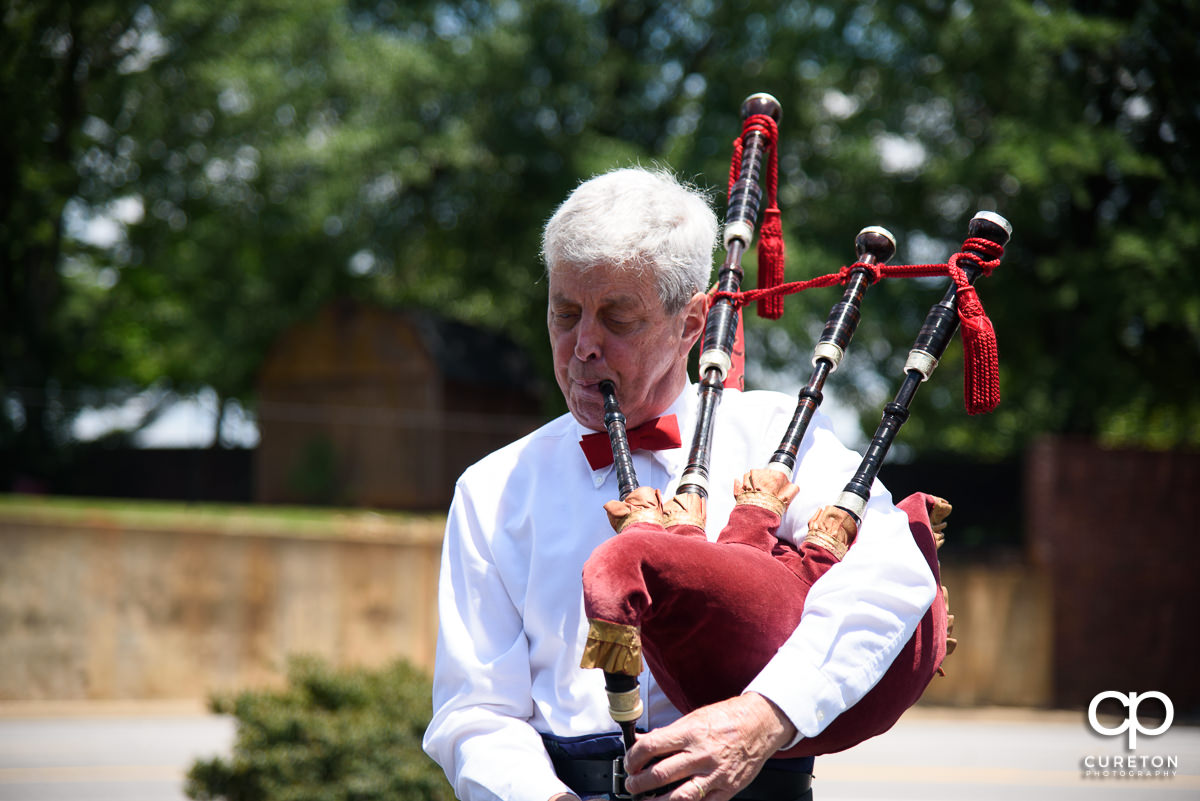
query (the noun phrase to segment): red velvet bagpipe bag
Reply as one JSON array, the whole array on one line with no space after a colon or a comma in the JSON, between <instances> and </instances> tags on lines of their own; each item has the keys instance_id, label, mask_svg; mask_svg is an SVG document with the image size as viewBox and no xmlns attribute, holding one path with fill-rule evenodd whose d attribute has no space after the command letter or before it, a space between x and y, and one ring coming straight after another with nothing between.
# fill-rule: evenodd
<instances>
[{"instance_id":1,"label":"red velvet bagpipe bag","mask_svg":"<svg viewBox=\"0 0 1200 801\"><path fill-rule=\"evenodd\" d=\"M698 524L673 524L670 513L663 518L657 491L643 488L627 499L634 506L610 517L621 532L594 551L583 573L585 608L591 626L582 665L635 676L640 672L642 655L669 700L683 713L740 694L793 632L799 622L810 586L838 561L853 538L853 528L838 541L836 526L845 517L818 519L834 507L826 507L810 521L810 534L798 547L774 536L786 504L767 492L749 491L738 495L738 503L716 542L708 542ZM800 757L841 751L888 730L921 695L947 654L948 610L936 555L938 525L950 509L943 500L918 492L897 504L908 515L910 532L926 560L939 590L915 631L877 685L815 738L806 738L777 757Z\"/></svg>"}]
</instances>

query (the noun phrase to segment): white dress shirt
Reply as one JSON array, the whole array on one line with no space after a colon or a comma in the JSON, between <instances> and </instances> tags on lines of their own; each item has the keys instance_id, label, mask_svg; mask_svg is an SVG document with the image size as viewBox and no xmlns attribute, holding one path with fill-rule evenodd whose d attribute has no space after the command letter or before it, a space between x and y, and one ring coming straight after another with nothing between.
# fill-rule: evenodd
<instances>
[{"instance_id":1,"label":"white dress shirt","mask_svg":"<svg viewBox=\"0 0 1200 801\"><path fill-rule=\"evenodd\" d=\"M576 736L617 731L608 713L602 671L579 668L587 627L581 584L582 566L595 547L614 535L602 506L618 494L613 467L591 471L578 443L585 430L568 413L469 467L458 481L448 518L439 583L439 633L433 689L434 714L424 740L424 750L442 766L461 800L543 801L569 789L556 777L539 735ZM801 736L814 736L873 687L909 638L936 594L935 582L908 529L907 516L892 505L890 494L877 481L856 541L845 557L811 587L799 627L747 689L769 698L789 717ZM791 419L796 400L775 392L726 391L717 412L711 460L707 534L714 541L733 509L732 484L748 469L765 467ZM793 480L800 489L786 515L778 536L802 541L809 517L821 506L833 503L860 463L860 456L839 443L826 417L817 412L803 442ZM685 446L665 451L633 454L639 484L657 487L669 499L685 466L698 404L693 385L666 411L677 415ZM640 679L646 712L638 726L649 731L681 716L645 671Z\"/></svg>"}]
</instances>

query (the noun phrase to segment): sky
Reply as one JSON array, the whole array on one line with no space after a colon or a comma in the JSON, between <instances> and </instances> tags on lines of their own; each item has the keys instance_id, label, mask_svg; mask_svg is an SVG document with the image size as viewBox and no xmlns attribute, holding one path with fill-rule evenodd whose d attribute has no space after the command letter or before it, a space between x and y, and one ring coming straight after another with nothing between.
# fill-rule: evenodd
<instances>
[{"instance_id":1,"label":"sky","mask_svg":"<svg viewBox=\"0 0 1200 801\"><path fill-rule=\"evenodd\" d=\"M217 396L214 390L208 389L170 404L154 422L136 434L133 440L136 446L144 448L201 448L210 446L217 413ZM84 410L75 420L73 430L75 437L83 441L93 440L112 430L132 426L154 402L155 398L151 393L142 393L119 405ZM222 442L229 447L256 447L260 438L255 416L235 401L230 403L222 428Z\"/></svg>"}]
</instances>

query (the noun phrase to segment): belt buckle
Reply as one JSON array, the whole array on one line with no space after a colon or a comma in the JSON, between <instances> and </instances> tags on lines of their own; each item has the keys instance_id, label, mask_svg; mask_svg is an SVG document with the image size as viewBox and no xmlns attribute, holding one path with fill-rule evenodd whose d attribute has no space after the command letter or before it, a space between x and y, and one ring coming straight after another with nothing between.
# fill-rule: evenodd
<instances>
[{"instance_id":1,"label":"belt buckle","mask_svg":"<svg viewBox=\"0 0 1200 801\"><path fill-rule=\"evenodd\" d=\"M623 757L619 756L612 761L612 795L614 799L619 799L622 801L630 800L634 798L626 789L625 782L627 775L624 766L624 761Z\"/></svg>"}]
</instances>

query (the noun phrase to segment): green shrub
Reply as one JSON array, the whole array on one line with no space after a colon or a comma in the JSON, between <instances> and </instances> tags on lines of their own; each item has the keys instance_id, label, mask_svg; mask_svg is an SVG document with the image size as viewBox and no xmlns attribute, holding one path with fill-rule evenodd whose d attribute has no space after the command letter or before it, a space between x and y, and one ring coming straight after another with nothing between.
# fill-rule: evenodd
<instances>
[{"instance_id":1,"label":"green shrub","mask_svg":"<svg viewBox=\"0 0 1200 801\"><path fill-rule=\"evenodd\" d=\"M287 688L278 692L250 691L212 701L214 711L236 717L237 731L232 759L197 760L188 773L186 792L190 798L246 801L451 801L454 795L439 767L420 750L421 738L431 714L429 678L403 661L376 672L363 669L334 671L319 659L307 657L290 661Z\"/></svg>"}]
</instances>

